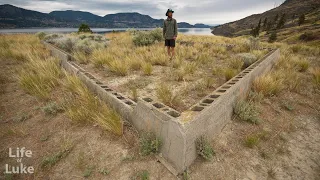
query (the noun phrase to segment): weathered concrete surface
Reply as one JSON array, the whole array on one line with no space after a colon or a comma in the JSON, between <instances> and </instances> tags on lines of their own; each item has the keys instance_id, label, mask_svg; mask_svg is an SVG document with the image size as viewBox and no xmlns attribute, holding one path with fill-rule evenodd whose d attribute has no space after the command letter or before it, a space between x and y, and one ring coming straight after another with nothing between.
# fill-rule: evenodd
<instances>
[{"instance_id":1,"label":"weathered concrete surface","mask_svg":"<svg viewBox=\"0 0 320 180\"><path fill-rule=\"evenodd\" d=\"M184 159L179 156L185 153L185 137L184 130L181 124L174 118L162 112L151 104L147 103L142 100L139 100L137 105L132 114L131 121L136 128L140 131L148 131L153 132L162 139L161 156L174 166L178 172L182 172L184 169Z\"/></svg>"},{"instance_id":2,"label":"weathered concrete surface","mask_svg":"<svg viewBox=\"0 0 320 180\"><path fill-rule=\"evenodd\" d=\"M74 63L74 62L70 61L73 57L67 53L60 50L55 47L49 43L43 42L46 47L46 48L50 49L52 55L60 59L61 61L60 65L69 73L77 75L82 81L89 89L89 90L93 92L102 100L117 111L124 119L130 119L133 108L136 104L136 103L111 89L109 87L98 80L92 75Z\"/></svg>"},{"instance_id":3,"label":"weathered concrete surface","mask_svg":"<svg viewBox=\"0 0 320 180\"><path fill-rule=\"evenodd\" d=\"M280 54L280 50L274 50L269 53L263 58L253 64L209 95L187 111L182 113L190 114L190 116L180 116L180 114L171 108L153 101L150 97L147 100L139 99L137 104L119 93L109 88L83 69L71 61L73 57L49 44L44 42L47 48L51 50L51 54L61 59L61 66L69 72L75 74L87 85L90 90L94 92L104 101L112 107L123 117L130 122L140 131L149 131L153 132L162 139L163 144L160 151L161 161L166 161L165 165L169 163L173 166L176 172L183 172L194 161L197 156L196 151L195 140L202 135L204 135L210 138L214 138L220 133L223 128L232 118L234 104L238 98L244 98L249 90L253 80L258 76L270 70L275 62L279 59Z\"/></svg>"},{"instance_id":4,"label":"weathered concrete surface","mask_svg":"<svg viewBox=\"0 0 320 180\"><path fill-rule=\"evenodd\" d=\"M192 120L184 124L186 136L186 151L184 155L185 163L185 167L187 167L193 162L197 155L196 154L195 139L202 135L205 135L210 138L214 138L220 133L223 128L232 118L233 110L234 105L238 98L245 98L249 90L254 79L259 76L270 70L274 64L280 57L280 49L271 52L265 56L265 58L260 60L253 64L243 71L237 76L233 78L215 91L210 95L202 99L202 101L206 99L213 99L214 100L210 105L205 107L199 114L195 115ZM216 98L211 98L213 94L214 95L221 95ZM219 92L219 90L227 90L224 92ZM228 84L232 82L235 82L235 84ZM241 77L240 79L237 77Z\"/></svg>"}]
</instances>

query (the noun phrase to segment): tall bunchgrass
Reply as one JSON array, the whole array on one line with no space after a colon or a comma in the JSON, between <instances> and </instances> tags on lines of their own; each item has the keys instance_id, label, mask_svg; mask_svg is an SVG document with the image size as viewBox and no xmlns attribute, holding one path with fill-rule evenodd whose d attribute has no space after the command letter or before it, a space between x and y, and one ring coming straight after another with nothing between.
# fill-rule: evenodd
<instances>
[{"instance_id":1,"label":"tall bunchgrass","mask_svg":"<svg viewBox=\"0 0 320 180\"><path fill-rule=\"evenodd\" d=\"M150 63L144 63L142 66L143 74L149 76L152 74L153 68L152 64Z\"/></svg>"},{"instance_id":2,"label":"tall bunchgrass","mask_svg":"<svg viewBox=\"0 0 320 180\"><path fill-rule=\"evenodd\" d=\"M268 74L259 77L254 80L253 85L253 89L255 92L263 94L265 96L270 96L278 94L283 88L283 79L281 78L276 78L278 77L274 74Z\"/></svg>"},{"instance_id":3,"label":"tall bunchgrass","mask_svg":"<svg viewBox=\"0 0 320 180\"><path fill-rule=\"evenodd\" d=\"M91 60L95 67L99 68L106 64L106 65L110 65L111 62L114 61L114 57L109 53L110 52L102 49L96 49L98 50L94 50L91 55Z\"/></svg>"},{"instance_id":4,"label":"tall bunchgrass","mask_svg":"<svg viewBox=\"0 0 320 180\"><path fill-rule=\"evenodd\" d=\"M62 72L58 64L59 64L59 60L54 58L49 58L44 60L40 59L37 57L30 57L29 61L25 64L23 68L19 71L18 76L19 82L21 87L27 92L40 98L44 98L44 99L48 98L53 88L59 84L59 79L61 78Z\"/></svg>"},{"instance_id":5,"label":"tall bunchgrass","mask_svg":"<svg viewBox=\"0 0 320 180\"><path fill-rule=\"evenodd\" d=\"M129 67L127 63L118 59L111 61L109 65L108 63L108 69L115 74L119 76L126 76L128 73Z\"/></svg>"},{"instance_id":6,"label":"tall bunchgrass","mask_svg":"<svg viewBox=\"0 0 320 180\"><path fill-rule=\"evenodd\" d=\"M162 83L163 84L159 84L156 92L157 94L158 99L159 99L165 104L174 108L178 109L182 107L183 106L183 102L181 100L181 96L180 98L179 94L174 94L174 93L166 84Z\"/></svg>"},{"instance_id":7,"label":"tall bunchgrass","mask_svg":"<svg viewBox=\"0 0 320 180\"><path fill-rule=\"evenodd\" d=\"M89 91L80 80L78 77L70 75L66 75L66 78L64 82L64 86L68 92L72 92L66 98L64 106L66 110L67 114L71 120L78 122L90 122L97 123L103 128L118 135L122 135L122 121L120 116L112 109L102 102Z\"/></svg>"},{"instance_id":8,"label":"tall bunchgrass","mask_svg":"<svg viewBox=\"0 0 320 180\"><path fill-rule=\"evenodd\" d=\"M224 69L223 73L226 81L228 81L238 74L239 71L235 69L231 68L227 68L225 69Z\"/></svg>"},{"instance_id":9,"label":"tall bunchgrass","mask_svg":"<svg viewBox=\"0 0 320 180\"><path fill-rule=\"evenodd\" d=\"M78 77L66 74L65 72L60 69L59 60L49 56L49 52L45 49L36 36L30 35L9 35L4 37L10 44L0 43L0 49L4 49L1 47L11 48L14 44L25 51L21 51L25 57L25 62L24 60L20 69L19 67L17 78L21 87L27 92L41 99L64 100L62 104L63 109L72 120L78 122L86 122L97 123L103 128L113 133L118 135L122 134L122 121L119 115L111 108L101 101L85 87ZM59 97L55 97L52 92L56 90L63 90Z\"/></svg>"},{"instance_id":10,"label":"tall bunchgrass","mask_svg":"<svg viewBox=\"0 0 320 180\"><path fill-rule=\"evenodd\" d=\"M313 83L314 83L316 87L320 88L320 67L316 67L311 69L311 73L313 77Z\"/></svg>"}]
</instances>

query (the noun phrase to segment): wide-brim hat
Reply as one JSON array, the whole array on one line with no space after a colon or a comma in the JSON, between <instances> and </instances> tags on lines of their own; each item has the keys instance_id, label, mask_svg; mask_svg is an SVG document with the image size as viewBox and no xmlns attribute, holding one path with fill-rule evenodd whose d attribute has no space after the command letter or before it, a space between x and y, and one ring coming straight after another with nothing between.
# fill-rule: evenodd
<instances>
[{"instance_id":1,"label":"wide-brim hat","mask_svg":"<svg viewBox=\"0 0 320 180\"><path fill-rule=\"evenodd\" d=\"M166 15L167 17L169 12L170 12L174 13L175 12L171 9L168 9L166 13Z\"/></svg>"}]
</instances>

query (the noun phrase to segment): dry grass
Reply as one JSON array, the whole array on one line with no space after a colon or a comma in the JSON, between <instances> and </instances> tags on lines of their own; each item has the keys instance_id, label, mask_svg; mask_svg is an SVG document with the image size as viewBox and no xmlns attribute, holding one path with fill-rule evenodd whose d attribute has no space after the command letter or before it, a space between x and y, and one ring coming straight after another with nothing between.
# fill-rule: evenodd
<instances>
[{"instance_id":1,"label":"dry grass","mask_svg":"<svg viewBox=\"0 0 320 180\"><path fill-rule=\"evenodd\" d=\"M69 92L72 92L66 97L67 101L65 103L66 112L71 119L77 122L88 122L86 121L97 123L105 129L118 135L122 134L122 122L120 116L113 110L103 103L88 90L84 85L76 76L66 75L66 79L64 85Z\"/></svg>"},{"instance_id":2,"label":"dry grass","mask_svg":"<svg viewBox=\"0 0 320 180\"><path fill-rule=\"evenodd\" d=\"M172 90L165 84L160 84L157 89L157 95L158 99L159 99L165 104L174 108L179 109L184 106L180 98L179 94L174 94Z\"/></svg>"},{"instance_id":3,"label":"dry grass","mask_svg":"<svg viewBox=\"0 0 320 180\"><path fill-rule=\"evenodd\" d=\"M85 54L87 53L85 53L78 51L74 53L74 57L78 63L83 64L88 64L89 62L89 57Z\"/></svg>"},{"instance_id":4,"label":"dry grass","mask_svg":"<svg viewBox=\"0 0 320 180\"><path fill-rule=\"evenodd\" d=\"M228 81L238 74L238 71L232 68L226 68L223 73L224 73L225 80Z\"/></svg>"},{"instance_id":5,"label":"dry grass","mask_svg":"<svg viewBox=\"0 0 320 180\"><path fill-rule=\"evenodd\" d=\"M30 60L25 65L19 72L18 76L19 82L22 88L29 93L36 96L40 98L48 98L53 88L59 84L59 78L60 80L62 74L61 70L58 65L59 62L60 61L54 58L49 58L45 60L41 60L37 57L30 57Z\"/></svg>"},{"instance_id":6,"label":"dry grass","mask_svg":"<svg viewBox=\"0 0 320 180\"><path fill-rule=\"evenodd\" d=\"M127 63L123 61L119 60L113 60L115 61L111 61L109 65L108 63L108 69L115 74L121 76L126 76L128 73L129 67Z\"/></svg>"},{"instance_id":7,"label":"dry grass","mask_svg":"<svg viewBox=\"0 0 320 180\"><path fill-rule=\"evenodd\" d=\"M199 92L193 91L193 96L186 96L186 98L201 98L214 86L221 85L221 80L225 74L227 81L237 74L241 68L243 63L240 59L229 61L235 57L235 53L247 53L251 50L246 38L232 38L234 39L212 36L198 36L180 35L178 40L183 42L177 42L176 55L173 59L169 58L162 41L155 41L145 46L134 44L133 39L135 32L131 31L122 33L114 33L106 35L109 40L107 47L103 48L93 49L91 53L86 53L89 60L89 64L93 64L95 68L98 68L99 76L103 76L103 80L109 81L118 77L120 81L111 81L111 85L115 82L115 86L124 87L126 75L129 79L142 76L145 78L154 79L160 79L170 86L176 83L175 87L182 91L194 84L199 84L198 79L203 79L200 85ZM123 93L128 96L133 95L130 89L121 88ZM142 94L146 93L147 89L138 87L137 91ZM232 48L217 44L236 44L237 46ZM222 71L212 73L212 66ZM255 53L262 55L267 52L255 50ZM225 69L231 67L224 72L220 69ZM192 101L187 100L187 103L194 103ZM152 87L157 82L152 82ZM204 80L203 77L211 77ZM72 34L71 39L76 37ZM188 104L186 107L192 105ZM154 91L152 94L156 94Z\"/></svg>"},{"instance_id":8,"label":"dry grass","mask_svg":"<svg viewBox=\"0 0 320 180\"><path fill-rule=\"evenodd\" d=\"M76 76L69 75L62 71L59 66L59 60L49 56L49 52L43 48L43 45L38 41L36 37L32 35L7 35L9 36L4 36L5 40L11 42L11 44L15 44L19 43L22 49L25 49L24 54L27 59L24 60L22 67L18 71L19 73L17 78L22 88L27 92L41 99L54 99L52 91L61 86L65 91L60 99L64 99L63 104L63 108L71 119L77 122L90 122L99 124L103 128L115 134L120 135L122 134L122 121L119 115L112 109L93 95L82 83ZM50 158L45 164L51 160Z\"/></svg>"},{"instance_id":9,"label":"dry grass","mask_svg":"<svg viewBox=\"0 0 320 180\"><path fill-rule=\"evenodd\" d=\"M316 87L320 88L320 67L316 67L311 69L311 73L313 76L313 81L316 86Z\"/></svg>"},{"instance_id":10,"label":"dry grass","mask_svg":"<svg viewBox=\"0 0 320 180\"><path fill-rule=\"evenodd\" d=\"M143 71L144 75L150 76L152 74L153 68L151 63L144 63L142 66Z\"/></svg>"},{"instance_id":11,"label":"dry grass","mask_svg":"<svg viewBox=\"0 0 320 180\"><path fill-rule=\"evenodd\" d=\"M309 67L309 62L308 60L304 58L299 58L301 59L298 59L294 61L295 65L299 72L306 72Z\"/></svg>"},{"instance_id":12,"label":"dry grass","mask_svg":"<svg viewBox=\"0 0 320 180\"><path fill-rule=\"evenodd\" d=\"M283 80L281 79L277 79L275 75L273 74L266 74L268 75L264 75L255 79L253 83L253 89L255 92L263 94L265 96L270 96L278 94L283 88L282 84Z\"/></svg>"}]
</instances>

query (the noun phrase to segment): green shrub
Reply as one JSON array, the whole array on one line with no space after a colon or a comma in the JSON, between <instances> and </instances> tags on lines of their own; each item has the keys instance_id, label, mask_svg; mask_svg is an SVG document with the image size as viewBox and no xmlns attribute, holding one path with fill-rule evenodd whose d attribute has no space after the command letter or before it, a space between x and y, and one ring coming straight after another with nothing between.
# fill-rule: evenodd
<instances>
[{"instance_id":1,"label":"green shrub","mask_svg":"<svg viewBox=\"0 0 320 180\"><path fill-rule=\"evenodd\" d=\"M144 132L140 138L139 140L140 144L140 151L141 155L145 156L148 155L156 153L158 153L161 147L162 143L161 139L157 137L154 133L148 132Z\"/></svg>"},{"instance_id":2,"label":"green shrub","mask_svg":"<svg viewBox=\"0 0 320 180\"><path fill-rule=\"evenodd\" d=\"M242 69L244 69L248 67L252 64L257 60L257 58L254 54L248 53L240 53L235 56L244 62L243 63Z\"/></svg>"},{"instance_id":3,"label":"green shrub","mask_svg":"<svg viewBox=\"0 0 320 180\"><path fill-rule=\"evenodd\" d=\"M149 174L150 173L146 170L141 170L143 171L139 171L137 174L130 178L132 180L149 180L150 179Z\"/></svg>"},{"instance_id":4,"label":"green shrub","mask_svg":"<svg viewBox=\"0 0 320 180\"><path fill-rule=\"evenodd\" d=\"M63 108L56 104L58 103L55 102L51 102L49 103L43 107L42 106L42 111L47 115L55 115L59 113L59 112L63 112Z\"/></svg>"},{"instance_id":5,"label":"green shrub","mask_svg":"<svg viewBox=\"0 0 320 180\"><path fill-rule=\"evenodd\" d=\"M35 34L40 40L44 39L47 34L44 32L38 32Z\"/></svg>"},{"instance_id":6,"label":"green shrub","mask_svg":"<svg viewBox=\"0 0 320 180\"><path fill-rule=\"evenodd\" d=\"M274 32L272 32L270 36L269 35L269 39L268 42L271 43L275 42L277 39L277 34L274 30Z\"/></svg>"},{"instance_id":7,"label":"green shrub","mask_svg":"<svg viewBox=\"0 0 320 180\"><path fill-rule=\"evenodd\" d=\"M301 40L302 41L311 41L317 39L316 33L315 35L313 32L306 32L302 34L299 36L300 41Z\"/></svg>"},{"instance_id":8,"label":"green shrub","mask_svg":"<svg viewBox=\"0 0 320 180\"><path fill-rule=\"evenodd\" d=\"M255 136L251 135L253 136L250 136L246 137L245 142L245 146L250 147L248 148L253 148L255 146L259 143L259 137Z\"/></svg>"},{"instance_id":9,"label":"green shrub","mask_svg":"<svg viewBox=\"0 0 320 180\"><path fill-rule=\"evenodd\" d=\"M235 105L234 110L235 115L237 115L241 120L256 124L257 123L259 122L259 118L258 117L259 113L255 106L252 102L248 102L243 100L238 100Z\"/></svg>"},{"instance_id":10,"label":"green shrub","mask_svg":"<svg viewBox=\"0 0 320 180\"><path fill-rule=\"evenodd\" d=\"M133 43L137 46L147 46L155 43L162 40L163 38L162 32L160 28L155 29L150 31L140 31L136 32L134 36L133 37Z\"/></svg>"},{"instance_id":11,"label":"green shrub","mask_svg":"<svg viewBox=\"0 0 320 180\"><path fill-rule=\"evenodd\" d=\"M202 157L207 160L211 160L215 154L215 153L213 149L208 141L204 136L200 136L200 137L196 139L196 148L197 154L201 156Z\"/></svg>"}]
</instances>

